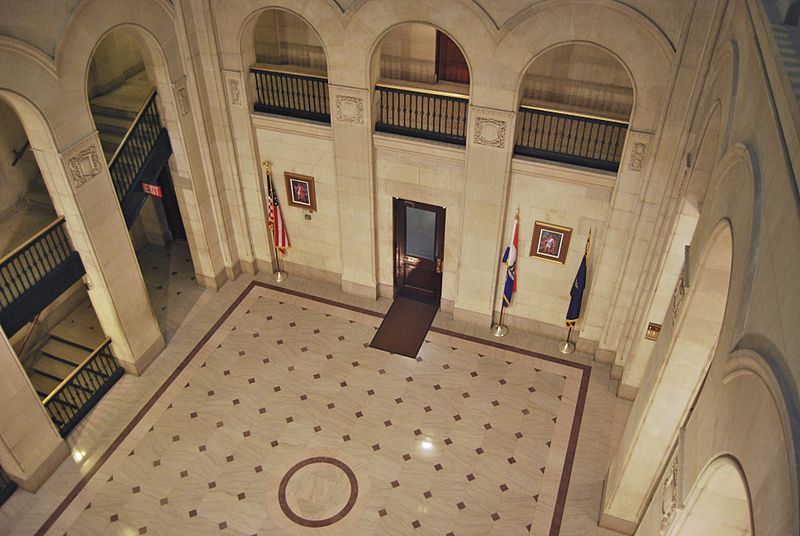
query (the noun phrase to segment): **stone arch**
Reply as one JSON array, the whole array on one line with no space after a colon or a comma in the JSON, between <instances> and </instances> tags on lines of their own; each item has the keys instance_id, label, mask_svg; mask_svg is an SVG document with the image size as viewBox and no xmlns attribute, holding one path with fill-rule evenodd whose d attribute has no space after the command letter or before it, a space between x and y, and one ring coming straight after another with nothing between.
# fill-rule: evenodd
<instances>
[{"instance_id":1,"label":"stone arch","mask_svg":"<svg viewBox=\"0 0 800 536\"><path fill-rule=\"evenodd\" d=\"M470 88L475 86L473 78L476 74L475 65L491 65L489 58L496 45L491 32L491 23L483 12L472 5L446 0L432 4L430 10L420 11L414 2L407 0L396 1L386 0L377 0L361 5L347 22L346 33L346 42L356 45L358 50L363 54L364 74L357 72L350 73L345 84L357 87L372 87L373 75L371 69L375 62L374 57L384 37L394 28L405 23L420 23L429 25L443 32L457 44L467 62L470 72ZM334 57L336 67L343 67L347 60L346 51L340 50Z\"/></svg>"},{"instance_id":2,"label":"stone arch","mask_svg":"<svg viewBox=\"0 0 800 536\"><path fill-rule=\"evenodd\" d=\"M631 129L649 132L655 131L659 120L660 111L666 96L666 90L660 82L658 73L671 71L674 61L674 50L663 32L648 19L633 9L613 0L604 0L600 2L562 2L549 0L530 7L507 22L501 30L494 57L503 59L504 71L499 82L512 92L512 103L518 102L519 74L526 71L531 59L555 45L573 41L580 41L595 44L613 53L627 69L631 77L637 97L631 116ZM626 24L626 32L613 31L623 20ZM534 43L526 38L530 35L543 36ZM476 76L476 85L485 82Z\"/></svg>"},{"instance_id":3,"label":"stone arch","mask_svg":"<svg viewBox=\"0 0 800 536\"><path fill-rule=\"evenodd\" d=\"M523 91L522 87L525 78L530 68L544 55L560 47L570 45L582 45L598 49L615 59L626 73L633 89L633 103L631 109L631 115L636 106L637 91L635 81L629 67L623 62L619 55L603 46L593 42L578 40L572 40L559 43L555 43L545 49L540 50L528 63L519 75L517 84L518 88L517 93L519 98L518 103L523 99Z\"/></svg>"},{"instance_id":4,"label":"stone arch","mask_svg":"<svg viewBox=\"0 0 800 536\"><path fill-rule=\"evenodd\" d=\"M255 29L260 18L269 11L278 11L287 13L301 20L318 38L322 46L325 57L326 71L328 66L328 52L326 43L320 31L309 21L307 17L293 9L290 9L284 6L267 6L250 13L242 23L240 33L240 44L239 48L241 52L243 71L256 60L255 47Z\"/></svg>"},{"instance_id":5,"label":"stone arch","mask_svg":"<svg viewBox=\"0 0 800 536\"><path fill-rule=\"evenodd\" d=\"M727 217L716 221L706 239L701 252L691 264L692 281L687 290L680 282L676 289L658 343L642 380L639 395L634 402L619 448L612 462L606 486L604 514L633 522L639 521L644 511L651 487L657 478L659 469L665 465L679 430L699 392L720 342L731 290L734 250L734 229Z\"/></svg>"},{"instance_id":6,"label":"stone arch","mask_svg":"<svg viewBox=\"0 0 800 536\"><path fill-rule=\"evenodd\" d=\"M774 415L780 423L779 429L770 428L762 433L773 435L772 442L784 449L790 471L782 471L783 475L788 477L787 488L778 492L779 496L788 497L791 506L787 511L792 512L790 524L793 528L792 533L800 533L800 476L798 472L800 468L800 428L795 417L800 410L800 400L796 388L786 379L791 377L791 373L782 369L783 360L781 355L768 355L747 349L738 349L733 352L725 363L722 372L723 389L734 387L737 380L745 382L754 382L764 389L769 398L769 404L774 410ZM767 346L769 354L779 354L771 342L760 346ZM747 428L749 423L743 423L740 427ZM756 465L752 472L761 471ZM763 475L757 474L757 478L762 479ZM756 500L761 501L756 491Z\"/></svg>"},{"instance_id":7,"label":"stone arch","mask_svg":"<svg viewBox=\"0 0 800 536\"><path fill-rule=\"evenodd\" d=\"M723 536L749 536L753 534L753 525L749 486L743 470L737 459L729 455L721 455L710 462L703 470L693 485L687 499L685 507L672 526L667 535L692 534L713 534Z\"/></svg>"},{"instance_id":8,"label":"stone arch","mask_svg":"<svg viewBox=\"0 0 800 536\"><path fill-rule=\"evenodd\" d=\"M402 21L394 24L384 29L373 44L368 55L369 59L369 63L367 70L370 74L369 87L374 86L379 78L380 51L385 38L392 32L408 24L423 24L443 33L454 42L461 52L467 64L470 75L470 93L472 89L472 74L474 70L469 58L463 46L458 39L437 24L425 22L413 21Z\"/></svg>"},{"instance_id":9,"label":"stone arch","mask_svg":"<svg viewBox=\"0 0 800 536\"><path fill-rule=\"evenodd\" d=\"M260 14L270 9L278 9L292 14L302 19L318 36L325 52L329 74L331 69L331 49L339 45L344 28L341 22L342 15L338 7L332 6L333 2L327 2L323 5L307 0L298 1L292 0L243 0L225 6L225 16L216 19L217 34L219 41L220 57L223 69L246 72L255 56L253 51L252 58L248 47L248 40L252 42L254 28Z\"/></svg>"},{"instance_id":10,"label":"stone arch","mask_svg":"<svg viewBox=\"0 0 800 536\"><path fill-rule=\"evenodd\" d=\"M674 219L667 239L669 243L659 269L659 275L649 302L648 309L631 350L629 359L623 371L623 384L636 388L641 381L655 343L644 339L643 335L649 321L662 319L669 306L669 295L680 276L685 257L684 246L691 243L698 223L703 203L714 171L719 161L724 126L720 101L716 102L699 123L701 129L696 149L689 152L695 156L690 168L679 181L678 192L675 204L677 215Z\"/></svg>"}]
</instances>

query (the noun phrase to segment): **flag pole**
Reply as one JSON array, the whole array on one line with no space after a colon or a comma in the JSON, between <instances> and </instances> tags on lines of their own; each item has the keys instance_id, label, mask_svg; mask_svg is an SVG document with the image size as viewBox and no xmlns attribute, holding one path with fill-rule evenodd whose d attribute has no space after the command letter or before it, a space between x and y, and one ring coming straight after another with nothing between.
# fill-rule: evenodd
<instances>
[{"instance_id":1,"label":"flag pole","mask_svg":"<svg viewBox=\"0 0 800 536\"><path fill-rule=\"evenodd\" d=\"M506 305L504 298L501 303L501 309L497 324L493 325L491 329L493 335L498 338L503 337L507 334L508 329L507 326L503 325L503 321L504 313ZM515 227L518 223L519 219L519 207L515 214ZM508 267L506 273L508 278ZM503 262L501 259L500 266Z\"/></svg>"},{"instance_id":2,"label":"flag pole","mask_svg":"<svg viewBox=\"0 0 800 536\"><path fill-rule=\"evenodd\" d=\"M270 227L269 240L272 246L273 253L273 257L275 261L275 268L273 272L272 277L275 282L282 282L288 278L288 274L282 269L279 251L275 242L274 235L274 230ZM262 162L267 183L267 195L269 195L271 201L273 193L272 189L274 186L272 182L270 167L272 163L266 160ZM268 211L272 210L268 205L264 207Z\"/></svg>"},{"instance_id":3,"label":"flag pole","mask_svg":"<svg viewBox=\"0 0 800 536\"><path fill-rule=\"evenodd\" d=\"M559 349L562 354L570 354L575 350L576 346L570 339L574 327L577 320L577 316L573 319L569 318L570 311L568 311L567 318L568 332L564 341L559 345ZM587 238L585 249L585 254L582 263L587 265L583 267L584 273L584 279L583 286L585 287L588 269L588 265L591 235L591 230L590 228ZM578 317L580 314L580 309L583 289L581 289L580 298L578 302ZM576 277L576 286L582 269L579 269L579 273ZM572 300L570 305L572 307Z\"/></svg>"},{"instance_id":4,"label":"flag pole","mask_svg":"<svg viewBox=\"0 0 800 536\"><path fill-rule=\"evenodd\" d=\"M573 326L569 326L568 332L565 340L560 344L559 349L562 354L568 354L572 353L575 349L575 343L571 342L570 340L573 328Z\"/></svg>"}]
</instances>

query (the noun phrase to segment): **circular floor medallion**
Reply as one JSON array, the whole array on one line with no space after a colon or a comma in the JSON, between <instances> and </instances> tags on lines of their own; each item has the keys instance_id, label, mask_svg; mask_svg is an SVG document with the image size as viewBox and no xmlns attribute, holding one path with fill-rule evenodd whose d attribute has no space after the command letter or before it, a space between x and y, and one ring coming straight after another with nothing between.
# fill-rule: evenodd
<instances>
[{"instance_id":1,"label":"circular floor medallion","mask_svg":"<svg viewBox=\"0 0 800 536\"><path fill-rule=\"evenodd\" d=\"M352 510L358 496L358 482L354 473L349 466L340 460L326 456L317 456L302 460L289 469L280 481L278 492L278 501L282 511L291 521L302 526L318 528L328 526L341 520ZM294 509L299 509L302 513L323 511L342 503L345 503L336 513L317 519L311 519L298 514ZM326 464L335 467L338 471L330 467L310 468L312 464ZM290 497L294 510L287 499L287 489L290 490ZM342 494L343 486L349 487L349 493ZM340 470L346 478L346 482L339 482L341 478Z\"/></svg>"}]
</instances>

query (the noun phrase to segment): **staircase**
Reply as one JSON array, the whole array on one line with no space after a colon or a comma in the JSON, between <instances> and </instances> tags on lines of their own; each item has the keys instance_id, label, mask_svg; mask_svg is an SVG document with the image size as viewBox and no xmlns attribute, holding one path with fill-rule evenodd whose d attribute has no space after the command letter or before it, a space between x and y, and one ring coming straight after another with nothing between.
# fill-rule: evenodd
<instances>
[{"instance_id":1,"label":"staircase","mask_svg":"<svg viewBox=\"0 0 800 536\"><path fill-rule=\"evenodd\" d=\"M38 395L43 400L79 365L101 344L105 338L100 328L75 318L73 313L52 329L48 337L35 358L28 372L32 383ZM83 303L76 311L86 309L87 305Z\"/></svg>"},{"instance_id":2,"label":"staircase","mask_svg":"<svg viewBox=\"0 0 800 536\"><path fill-rule=\"evenodd\" d=\"M772 24L773 33L777 46L779 56L791 85L795 98L800 102L800 29L790 26L779 24Z\"/></svg>"},{"instance_id":3,"label":"staircase","mask_svg":"<svg viewBox=\"0 0 800 536\"><path fill-rule=\"evenodd\" d=\"M113 108L92 104L90 107L100 139L103 150L107 161L110 161L112 157L123 140L128 130L136 117L137 113L128 110L117 108Z\"/></svg>"}]
</instances>

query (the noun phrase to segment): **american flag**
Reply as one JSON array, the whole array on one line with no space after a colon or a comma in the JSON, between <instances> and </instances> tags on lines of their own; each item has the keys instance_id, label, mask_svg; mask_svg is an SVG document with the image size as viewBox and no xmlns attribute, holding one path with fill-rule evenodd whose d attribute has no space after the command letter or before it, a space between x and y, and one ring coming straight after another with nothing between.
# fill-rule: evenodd
<instances>
[{"instance_id":1,"label":"american flag","mask_svg":"<svg viewBox=\"0 0 800 536\"><path fill-rule=\"evenodd\" d=\"M286 256L286 249L290 247L290 243L280 208L277 194L272 181L269 165L265 162L264 164L267 186L268 222L268 227L272 230L273 236L273 243L282 256Z\"/></svg>"}]
</instances>

